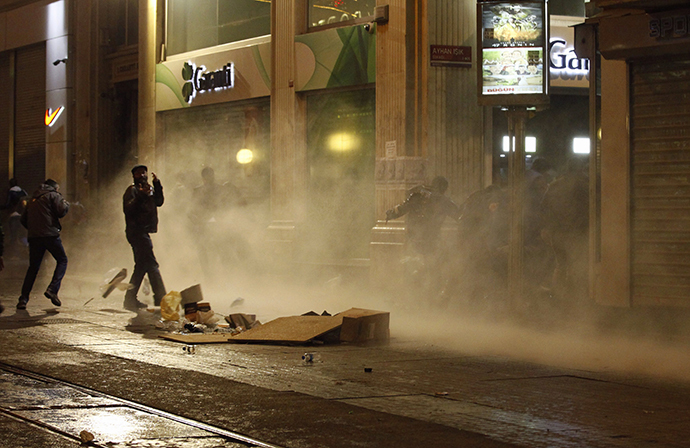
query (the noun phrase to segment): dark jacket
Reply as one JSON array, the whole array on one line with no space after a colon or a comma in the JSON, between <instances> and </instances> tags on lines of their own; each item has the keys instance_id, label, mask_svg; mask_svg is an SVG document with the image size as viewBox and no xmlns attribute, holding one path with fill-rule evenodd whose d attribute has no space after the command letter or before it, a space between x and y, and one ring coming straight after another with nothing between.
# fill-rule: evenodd
<instances>
[{"instance_id":1,"label":"dark jacket","mask_svg":"<svg viewBox=\"0 0 690 448\"><path fill-rule=\"evenodd\" d=\"M126 232L131 233L156 233L158 222L157 207L163 206L164 198L162 185L158 179L153 182L152 194L148 194L140 190L138 186L134 184L130 185L125 192L123 198L123 209L125 216L126 228Z\"/></svg>"},{"instance_id":2,"label":"dark jacket","mask_svg":"<svg viewBox=\"0 0 690 448\"><path fill-rule=\"evenodd\" d=\"M394 219L408 214L407 225L408 238L419 252L424 254L435 252L443 222L447 216L457 221L460 216L460 209L451 199L424 186L418 186L408 191L409 195L405 201L392 209L386 212L387 219Z\"/></svg>"},{"instance_id":3,"label":"dark jacket","mask_svg":"<svg viewBox=\"0 0 690 448\"><path fill-rule=\"evenodd\" d=\"M4 234L2 225L0 222L0 257L2 257L4 253Z\"/></svg>"},{"instance_id":4,"label":"dark jacket","mask_svg":"<svg viewBox=\"0 0 690 448\"><path fill-rule=\"evenodd\" d=\"M28 193L19 186L14 186L9 189L7 196L5 205L0 205L0 210L14 210L19 202L24 198L28 196Z\"/></svg>"},{"instance_id":5,"label":"dark jacket","mask_svg":"<svg viewBox=\"0 0 690 448\"><path fill-rule=\"evenodd\" d=\"M67 213L70 205L54 187L45 184L41 184L38 189L34 192L25 209L22 215L21 220L22 225L28 229L28 238L41 237L55 237L60 235L61 227L59 219L64 217Z\"/></svg>"}]
</instances>

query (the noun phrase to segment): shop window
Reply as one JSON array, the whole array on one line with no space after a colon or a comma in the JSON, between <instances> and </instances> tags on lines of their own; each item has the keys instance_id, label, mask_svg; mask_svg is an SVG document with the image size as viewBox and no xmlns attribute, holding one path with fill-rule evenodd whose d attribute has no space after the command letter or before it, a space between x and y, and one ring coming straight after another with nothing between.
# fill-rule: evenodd
<instances>
[{"instance_id":1,"label":"shop window","mask_svg":"<svg viewBox=\"0 0 690 448\"><path fill-rule=\"evenodd\" d=\"M309 0L309 23L311 28L339 24L345 24L359 18L373 17L376 4L376 0Z\"/></svg>"},{"instance_id":2,"label":"shop window","mask_svg":"<svg viewBox=\"0 0 690 448\"><path fill-rule=\"evenodd\" d=\"M270 34L270 14L271 4L270 0L168 0L167 19L167 54L171 55L248 39Z\"/></svg>"}]
</instances>

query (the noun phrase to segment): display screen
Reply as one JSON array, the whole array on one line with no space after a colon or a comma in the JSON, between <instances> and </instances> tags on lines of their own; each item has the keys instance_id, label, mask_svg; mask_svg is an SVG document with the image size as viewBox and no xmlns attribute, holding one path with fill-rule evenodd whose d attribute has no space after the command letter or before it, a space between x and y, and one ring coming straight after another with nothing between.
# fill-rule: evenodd
<instances>
[{"instance_id":1,"label":"display screen","mask_svg":"<svg viewBox=\"0 0 690 448\"><path fill-rule=\"evenodd\" d=\"M481 29L480 41L481 53L481 94L485 96L519 95L524 94L533 95L546 94L546 86L545 49L547 26L545 26L545 2L497 2L491 1L479 3L479 18Z\"/></svg>"}]
</instances>

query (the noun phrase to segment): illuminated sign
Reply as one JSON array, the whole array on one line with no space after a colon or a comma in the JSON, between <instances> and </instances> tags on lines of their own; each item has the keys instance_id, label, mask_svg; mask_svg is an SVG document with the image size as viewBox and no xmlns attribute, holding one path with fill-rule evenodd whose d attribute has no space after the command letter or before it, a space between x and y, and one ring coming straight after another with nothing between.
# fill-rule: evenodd
<instances>
[{"instance_id":1,"label":"illuminated sign","mask_svg":"<svg viewBox=\"0 0 690 448\"><path fill-rule=\"evenodd\" d=\"M45 113L45 117L44 121L46 126L52 127L55 123L64 110L64 106L62 106L53 111L52 108L47 109Z\"/></svg>"},{"instance_id":2,"label":"illuminated sign","mask_svg":"<svg viewBox=\"0 0 690 448\"><path fill-rule=\"evenodd\" d=\"M576 54L573 46L568 44L565 39L559 38L552 38L549 46L550 64L550 72L551 79L555 79L560 78L566 80L589 78L590 61L585 58L578 58Z\"/></svg>"},{"instance_id":3,"label":"illuminated sign","mask_svg":"<svg viewBox=\"0 0 690 448\"><path fill-rule=\"evenodd\" d=\"M507 106L512 105L524 105L529 106L548 103L548 81L549 65L546 61L547 53L548 15L546 9L546 2L542 1L479 1L477 11L479 48L481 60L478 65L479 101L481 105Z\"/></svg>"},{"instance_id":4,"label":"illuminated sign","mask_svg":"<svg viewBox=\"0 0 690 448\"><path fill-rule=\"evenodd\" d=\"M204 65L197 67L192 61L184 63L182 70L182 76L185 82L182 87L182 94L189 105L198 93L209 91L215 91L234 87L235 72L233 63L228 63L218 70L209 72Z\"/></svg>"}]
</instances>

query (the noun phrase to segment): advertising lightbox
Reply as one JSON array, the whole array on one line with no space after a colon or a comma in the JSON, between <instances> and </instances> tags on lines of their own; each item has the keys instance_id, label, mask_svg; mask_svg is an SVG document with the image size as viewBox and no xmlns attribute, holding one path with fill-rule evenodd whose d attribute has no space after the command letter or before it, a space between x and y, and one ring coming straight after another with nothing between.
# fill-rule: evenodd
<instances>
[{"instance_id":1,"label":"advertising lightbox","mask_svg":"<svg viewBox=\"0 0 690 448\"><path fill-rule=\"evenodd\" d=\"M549 23L546 2L542 1L479 1L477 7L479 61L478 70L479 104L489 106L532 106L548 104L549 57L548 52L548 35Z\"/></svg>"}]
</instances>

